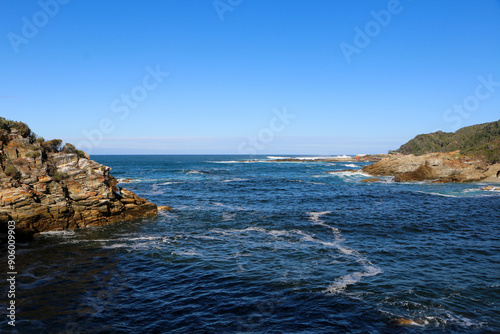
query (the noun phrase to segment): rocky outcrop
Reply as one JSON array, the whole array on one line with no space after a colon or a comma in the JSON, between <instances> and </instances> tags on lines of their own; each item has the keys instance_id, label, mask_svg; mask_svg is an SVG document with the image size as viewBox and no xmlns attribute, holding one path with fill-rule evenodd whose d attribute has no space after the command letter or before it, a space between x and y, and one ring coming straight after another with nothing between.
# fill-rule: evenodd
<instances>
[{"instance_id":1,"label":"rocky outcrop","mask_svg":"<svg viewBox=\"0 0 500 334\"><path fill-rule=\"evenodd\" d=\"M475 182L479 181L490 182L500 182L500 177L497 176L500 170L500 164L490 164L484 161L461 155L457 151L448 153L432 153L419 156L411 155L393 155L385 158L378 162L363 168L365 173L375 176L394 176L394 181L398 182L415 181L423 181L427 180L437 182Z\"/></svg>"},{"instance_id":2,"label":"rocky outcrop","mask_svg":"<svg viewBox=\"0 0 500 334\"><path fill-rule=\"evenodd\" d=\"M31 135L23 135L20 131L4 126L0 131L0 223L3 233L9 220L15 220L19 234L32 234L43 231L72 229L109 224L120 221L157 215L157 206L127 190L117 188L117 180L110 174L111 168L91 160L87 154L76 150L70 145L61 151L53 146L61 142L46 142Z\"/></svg>"},{"instance_id":3,"label":"rocky outcrop","mask_svg":"<svg viewBox=\"0 0 500 334\"><path fill-rule=\"evenodd\" d=\"M382 181L378 178L367 178L369 179L364 179L359 182L363 183L371 183L378 182Z\"/></svg>"},{"instance_id":4,"label":"rocky outcrop","mask_svg":"<svg viewBox=\"0 0 500 334\"><path fill-rule=\"evenodd\" d=\"M480 190L487 191L500 191L500 187L488 186L484 187Z\"/></svg>"}]
</instances>

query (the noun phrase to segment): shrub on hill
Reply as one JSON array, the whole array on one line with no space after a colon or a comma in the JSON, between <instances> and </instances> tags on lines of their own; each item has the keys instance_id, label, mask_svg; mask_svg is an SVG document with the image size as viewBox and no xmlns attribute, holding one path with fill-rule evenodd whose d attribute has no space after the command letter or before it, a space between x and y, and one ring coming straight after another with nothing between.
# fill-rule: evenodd
<instances>
[{"instance_id":1,"label":"shrub on hill","mask_svg":"<svg viewBox=\"0 0 500 334\"><path fill-rule=\"evenodd\" d=\"M484 159L490 163L495 163L500 161L500 121L487 123L466 127L458 130L454 133L448 133L440 131L428 134L420 134L405 144L400 147L397 151L404 154L410 154L421 155L436 152L450 152L458 150L463 154L469 155Z\"/></svg>"}]
</instances>

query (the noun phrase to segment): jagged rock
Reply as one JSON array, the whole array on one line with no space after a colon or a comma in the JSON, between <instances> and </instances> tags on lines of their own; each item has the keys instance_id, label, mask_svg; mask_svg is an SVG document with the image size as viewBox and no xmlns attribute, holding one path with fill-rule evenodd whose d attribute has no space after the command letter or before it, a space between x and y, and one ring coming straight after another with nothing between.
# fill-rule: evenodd
<instances>
[{"instance_id":1,"label":"jagged rock","mask_svg":"<svg viewBox=\"0 0 500 334\"><path fill-rule=\"evenodd\" d=\"M500 182L500 178L496 176L500 170L500 164L489 164L484 161L461 155L457 151L448 153L432 153L419 156L409 155L397 155L387 157L378 162L363 168L363 172L375 176L394 176L394 181L398 182L435 180L432 182L475 182L479 181L494 182Z\"/></svg>"},{"instance_id":2,"label":"jagged rock","mask_svg":"<svg viewBox=\"0 0 500 334\"><path fill-rule=\"evenodd\" d=\"M484 187L480 190L487 191L500 191L500 187L488 186L486 187Z\"/></svg>"},{"instance_id":3,"label":"jagged rock","mask_svg":"<svg viewBox=\"0 0 500 334\"><path fill-rule=\"evenodd\" d=\"M430 167L428 162L426 162L418 167L417 169L413 171L405 172L395 176L393 180L397 182L418 181L434 179L435 178L435 174L433 173L433 169Z\"/></svg>"},{"instance_id":4,"label":"jagged rock","mask_svg":"<svg viewBox=\"0 0 500 334\"><path fill-rule=\"evenodd\" d=\"M369 179L364 179L359 182L367 183L380 182L380 179L376 178L367 178Z\"/></svg>"},{"instance_id":5,"label":"jagged rock","mask_svg":"<svg viewBox=\"0 0 500 334\"><path fill-rule=\"evenodd\" d=\"M29 239L29 235L45 231L81 228L91 226L104 225L124 220L153 216L157 214L157 206L125 189L116 189L117 180L109 174L112 169L91 160L85 152L73 153L54 152L44 146L32 136L23 137L17 129L9 129L4 126L0 131L0 169L0 233L6 231L8 220L16 221L16 232L25 239Z\"/></svg>"},{"instance_id":6,"label":"jagged rock","mask_svg":"<svg viewBox=\"0 0 500 334\"><path fill-rule=\"evenodd\" d=\"M158 211L169 211L173 209L169 206L158 206Z\"/></svg>"}]
</instances>

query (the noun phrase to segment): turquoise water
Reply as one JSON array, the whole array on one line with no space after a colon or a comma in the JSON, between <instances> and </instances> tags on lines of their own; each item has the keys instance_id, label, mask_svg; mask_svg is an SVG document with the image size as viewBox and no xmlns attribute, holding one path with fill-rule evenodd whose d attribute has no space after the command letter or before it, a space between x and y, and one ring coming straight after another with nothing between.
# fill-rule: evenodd
<instances>
[{"instance_id":1,"label":"turquoise water","mask_svg":"<svg viewBox=\"0 0 500 334\"><path fill-rule=\"evenodd\" d=\"M20 245L17 255L18 269L18 309L16 329L18 333L419 333L495 333L500 331L500 194L481 190L483 184L359 183L368 176L358 173L327 173L347 169L359 170L366 163L278 162L266 158L234 156L93 156L95 160L113 168L112 174L119 179L131 178L134 182L120 185L155 203L174 207L171 212L160 212L157 217L126 222L104 227L44 234L28 245ZM401 318L412 320L411 326L395 325L390 321ZM3 320L1 329L10 329Z\"/></svg>"}]
</instances>

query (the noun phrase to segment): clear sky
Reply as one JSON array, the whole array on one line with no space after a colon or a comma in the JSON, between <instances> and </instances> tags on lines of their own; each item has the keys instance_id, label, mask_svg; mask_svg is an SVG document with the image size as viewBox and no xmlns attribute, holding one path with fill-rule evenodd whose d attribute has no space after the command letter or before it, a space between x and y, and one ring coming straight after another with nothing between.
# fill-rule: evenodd
<instances>
[{"instance_id":1,"label":"clear sky","mask_svg":"<svg viewBox=\"0 0 500 334\"><path fill-rule=\"evenodd\" d=\"M500 119L500 0L397 0L383 1L325 0L306 1L274 0L182 0L148 1L48 0L34 1L0 0L0 116L25 122L44 139L60 138L91 153L198 154L308 154L319 155L381 153L394 149L418 134L441 130L449 132L461 127Z\"/></svg>"}]
</instances>

